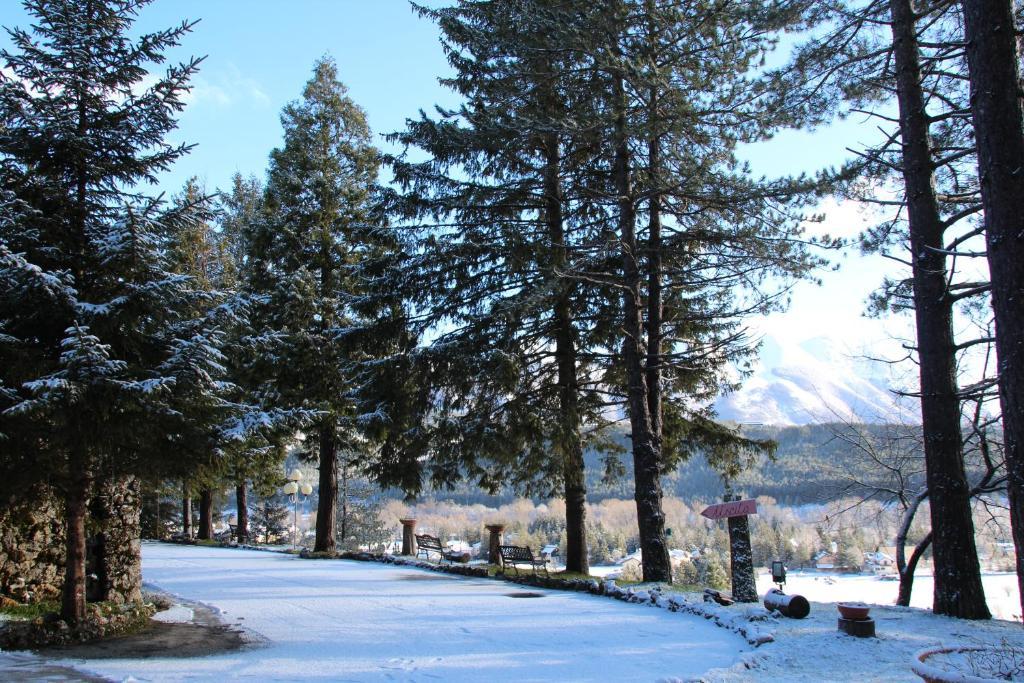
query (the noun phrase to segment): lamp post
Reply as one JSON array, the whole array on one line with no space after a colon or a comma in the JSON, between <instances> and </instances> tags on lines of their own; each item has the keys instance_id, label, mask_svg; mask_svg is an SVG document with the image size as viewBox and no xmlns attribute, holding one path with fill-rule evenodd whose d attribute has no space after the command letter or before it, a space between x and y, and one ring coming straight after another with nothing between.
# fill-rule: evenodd
<instances>
[{"instance_id":1,"label":"lamp post","mask_svg":"<svg viewBox=\"0 0 1024 683\"><path fill-rule=\"evenodd\" d=\"M297 511L299 499L299 493L303 496L309 496L312 491L312 485L307 482L300 484L302 477L301 471L296 468L291 471L287 476L288 482L282 488L282 492L289 496L292 500L294 513L293 518L293 528L292 532L293 550L297 550L296 536L298 529L298 525L297 521L298 515Z\"/></svg>"}]
</instances>

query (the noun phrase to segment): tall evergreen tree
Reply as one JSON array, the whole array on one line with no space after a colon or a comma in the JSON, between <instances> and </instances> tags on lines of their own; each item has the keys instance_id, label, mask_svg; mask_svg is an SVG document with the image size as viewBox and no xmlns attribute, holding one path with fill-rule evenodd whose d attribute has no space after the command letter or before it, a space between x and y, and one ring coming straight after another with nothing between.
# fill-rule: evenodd
<instances>
[{"instance_id":1,"label":"tall evergreen tree","mask_svg":"<svg viewBox=\"0 0 1024 683\"><path fill-rule=\"evenodd\" d=\"M162 248L170 228L158 204L134 190L140 182L151 181L189 148L165 143L199 59L171 67L149 87L144 86L147 65L163 62L163 52L179 43L191 24L132 38L128 35L137 11L146 2L30 0L24 6L36 19L31 34L18 29L8 30L15 49L1 53L6 68L0 78L0 156L3 160L4 187L27 207L16 220L0 223L5 259L0 278L4 392L3 432L21 435L5 452L3 468L55 484L64 501L67 524L67 557L62 603L63 618L76 623L85 615L85 515L90 488L98 472L133 473L156 468L166 448L151 425L174 412L166 401L180 370L199 371L172 343L168 330L183 319L195 297L187 278L168 273Z\"/></svg>"},{"instance_id":2,"label":"tall evergreen tree","mask_svg":"<svg viewBox=\"0 0 1024 683\"><path fill-rule=\"evenodd\" d=\"M798 210L825 180L784 179L775 181L754 178L734 157L738 144L760 141L781 127L799 125L801 120L763 105L766 83L755 76L758 63L775 44L779 31L801 25L800 3L709 3L692 6L647 0L611 3L600 29L589 32L581 47L594 69L608 81L606 135L609 203L615 218L621 263L613 277L622 296L621 368L614 369L612 382L623 392L631 425L636 493L645 580L670 580L661 501L660 475L695 450L710 452L727 446L763 449L769 445L745 441L741 435L714 422L712 413L699 407L729 386L728 367L743 362L755 349L741 327L742 316L779 306L788 279L805 276L822 261L808 252Z\"/></svg>"},{"instance_id":3,"label":"tall evergreen tree","mask_svg":"<svg viewBox=\"0 0 1024 683\"><path fill-rule=\"evenodd\" d=\"M385 239L375 222L373 203L378 165L378 151L372 146L364 112L348 97L332 60L325 58L316 62L312 79L307 83L301 99L286 106L281 117L284 130L284 145L272 152L266 190L264 215L249 244L249 278L255 293L263 297L257 313L275 335L269 342L267 360L272 367L263 391L265 402L306 410L314 414L314 432L308 440L310 454L319 460L319 495L315 550L334 550L338 485L338 448L358 431L353 364L366 349L359 346L361 336L353 333L364 322L361 301L369 282L359 271L359 263L374 258L384 247Z\"/></svg>"},{"instance_id":4,"label":"tall evergreen tree","mask_svg":"<svg viewBox=\"0 0 1024 683\"><path fill-rule=\"evenodd\" d=\"M248 430L245 438L232 443L227 451L222 474L223 482L234 487L238 538L249 538L249 516L248 495L250 487L262 490L272 489L278 484L288 441L293 438L295 428L309 419L304 413L269 404L262 392L261 379L267 371L266 362L275 340L273 331L263 329L267 322L259 305L260 295L253 291L251 262L248 257L258 227L262 221L264 192L262 181L254 177L245 178L236 173L229 191L221 192L215 213L220 253L223 261L221 272L224 287L235 292L237 299L245 304L248 316L226 330L228 346L226 364L228 375L239 390L241 399L254 406L266 406L258 413L259 424Z\"/></svg>"},{"instance_id":5,"label":"tall evergreen tree","mask_svg":"<svg viewBox=\"0 0 1024 683\"><path fill-rule=\"evenodd\" d=\"M410 192L399 204L399 213L418 224L419 249L407 264L413 276L403 276L403 289L423 316L417 322L436 339L417 355L430 370L426 377L444 419L435 419L430 466L434 483L443 485L460 476L471 476L491 490L510 482L527 491L552 494L560 484L566 501L567 531L566 567L572 571L588 571L582 453L586 441L600 437L602 397L585 378L593 366L592 319L600 298L567 275L570 251L595 234L575 175L590 143L577 129L590 110L583 83L574 82L568 58L560 56L552 30L559 13L574 3L523 0L505 3L460 2L452 8L419 11L439 24L455 75L444 83L467 99L456 111L438 110L437 120L422 115L393 139L426 150L430 160L417 163L392 159L396 177Z\"/></svg>"}]
</instances>

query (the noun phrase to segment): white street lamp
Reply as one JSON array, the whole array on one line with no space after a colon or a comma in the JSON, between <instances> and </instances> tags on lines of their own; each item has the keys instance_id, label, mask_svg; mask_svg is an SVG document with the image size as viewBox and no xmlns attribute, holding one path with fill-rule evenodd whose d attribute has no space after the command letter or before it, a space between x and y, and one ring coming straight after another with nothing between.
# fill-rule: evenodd
<instances>
[{"instance_id":1,"label":"white street lamp","mask_svg":"<svg viewBox=\"0 0 1024 683\"><path fill-rule=\"evenodd\" d=\"M299 469L295 468L287 475L288 482L281 489L283 493L290 497L293 504L293 528L292 532L293 550L297 550L297 544L296 537L298 530L298 505L300 492L303 497L309 496L312 492L313 486L307 482L303 482L300 486L299 482L303 477L302 473Z\"/></svg>"}]
</instances>

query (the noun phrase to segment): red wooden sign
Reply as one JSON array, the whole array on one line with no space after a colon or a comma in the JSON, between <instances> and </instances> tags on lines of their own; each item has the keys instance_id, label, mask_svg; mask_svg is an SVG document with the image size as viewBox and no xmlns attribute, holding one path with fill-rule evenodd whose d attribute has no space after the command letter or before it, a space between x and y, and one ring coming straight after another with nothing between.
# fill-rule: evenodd
<instances>
[{"instance_id":1,"label":"red wooden sign","mask_svg":"<svg viewBox=\"0 0 1024 683\"><path fill-rule=\"evenodd\" d=\"M750 499L710 505L700 514L710 519L717 519L754 514L757 514L757 507L756 500Z\"/></svg>"}]
</instances>

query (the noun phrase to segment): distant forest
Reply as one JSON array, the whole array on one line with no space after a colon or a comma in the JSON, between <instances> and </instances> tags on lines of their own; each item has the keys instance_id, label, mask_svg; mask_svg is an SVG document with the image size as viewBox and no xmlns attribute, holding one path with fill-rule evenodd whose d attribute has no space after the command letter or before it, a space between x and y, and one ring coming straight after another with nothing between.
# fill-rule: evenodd
<instances>
[{"instance_id":1,"label":"distant forest","mask_svg":"<svg viewBox=\"0 0 1024 683\"><path fill-rule=\"evenodd\" d=\"M875 424L851 425L837 423L782 427L774 426L744 427L744 433L751 438L774 440L778 446L774 459L761 457L733 483L734 489L749 497L770 496L783 505L816 504L842 497L850 476L872 477L872 469L864 459L856 454L848 442L836 435L855 429L879 443L892 439L894 434L915 443L918 457L922 459L920 426ZM702 456L694 456L663 478L665 495L688 501L721 499L723 484L719 474L710 467ZM590 448L585 453L588 500L594 503L609 498L632 499L632 463L628 451L628 429L624 425L614 440L622 444L626 452L618 458L626 471L612 481L604 480L603 455ZM518 497L517 492L509 488L493 496L480 491L474 482L466 482L451 490L425 491L424 498L448 499L461 504L483 504L491 506L506 504ZM545 500L540 495L534 502ZM920 476L923 482L923 463Z\"/></svg>"}]
</instances>

